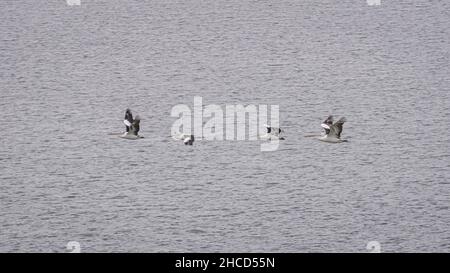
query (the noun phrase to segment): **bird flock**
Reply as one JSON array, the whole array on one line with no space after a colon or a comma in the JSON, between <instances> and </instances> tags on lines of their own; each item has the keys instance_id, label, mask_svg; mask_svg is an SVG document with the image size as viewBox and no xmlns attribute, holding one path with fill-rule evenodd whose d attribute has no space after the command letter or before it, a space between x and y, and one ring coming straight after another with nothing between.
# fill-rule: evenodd
<instances>
[{"instance_id":1,"label":"bird flock","mask_svg":"<svg viewBox=\"0 0 450 273\"><path fill-rule=\"evenodd\" d=\"M343 130L343 125L346 121L345 117L343 117L334 122L334 118L331 114L322 122L321 126L324 130L323 134L319 135L309 135L305 137L313 137L321 141L331 143L338 143L347 142L347 140L341 138L341 134ZM130 109L126 109L123 123L124 123L126 127L126 131L119 137L127 139L139 139L144 137L139 135L140 125L140 118L138 114L134 119ZM272 127L267 125L263 125L267 128L267 133L259 137L263 140L282 140L286 139L282 136L282 129L277 127ZM195 139L194 135L190 134L183 134L175 138L182 141L186 145L193 145Z\"/></svg>"}]
</instances>

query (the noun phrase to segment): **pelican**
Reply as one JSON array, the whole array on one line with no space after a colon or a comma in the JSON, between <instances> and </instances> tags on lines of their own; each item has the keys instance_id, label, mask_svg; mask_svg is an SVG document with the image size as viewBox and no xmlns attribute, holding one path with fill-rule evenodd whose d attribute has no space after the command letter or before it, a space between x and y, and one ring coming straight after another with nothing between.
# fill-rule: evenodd
<instances>
[{"instance_id":1,"label":"pelican","mask_svg":"<svg viewBox=\"0 0 450 273\"><path fill-rule=\"evenodd\" d=\"M122 138L129 139L133 140L143 138L143 137L138 134L140 129L140 118L138 114L133 120L133 118L130 109L126 109L126 112L124 121L123 121L126 127L126 132L120 136Z\"/></svg>"},{"instance_id":2,"label":"pelican","mask_svg":"<svg viewBox=\"0 0 450 273\"><path fill-rule=\"evenodd\" d=\"M347 140L341 140L340 137L343 129L343 125L346 121L345 117L340 118L339 120L334 123L333 122L333 118L334 117L330 116L320 125L325 129L325 135L323 135L317 138L318 140L330 143L336 143L347 142Z\"/></svg>"}]
</instances>

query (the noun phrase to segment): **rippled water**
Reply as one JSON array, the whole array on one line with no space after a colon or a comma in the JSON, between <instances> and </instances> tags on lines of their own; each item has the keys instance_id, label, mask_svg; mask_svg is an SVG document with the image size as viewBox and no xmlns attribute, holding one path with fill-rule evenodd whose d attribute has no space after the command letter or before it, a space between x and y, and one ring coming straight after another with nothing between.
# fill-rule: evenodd
<instances>
[{"instance_id":1,"label":"rippled water","mask_svg":"<svg viewBox=\"0 0 450 273\"><path fill-rule=\"evenodd\" d=\"M368 241L379 241L383 252L450 251L450 195L449 94L450 5L449 1L382 1L380 6L368 6L365 0L319 1L250 1L236 0L192 1L81 0L81 6L68 6L65 1L3 0L0 4L0 104L2 112L0 158L0 252L65 252L68 241L79 241L83 252L165 252L180 251L225 252L365 252ZM193 96L201 96L205 104L278 104L286 139L276 152L261 152L259 141L196 141L192 148L168 138L174 118L169 115L173 106L180 103L193 105ZM321 131L320 122L330 113L348 118L343 134L350 142L336 145L326 144L302 136ZM108 134L124 130L122 120L125 107L130 107L142 117L141 132L146 138L138 141L127 141Z\"/></svg>"}]
</instances>

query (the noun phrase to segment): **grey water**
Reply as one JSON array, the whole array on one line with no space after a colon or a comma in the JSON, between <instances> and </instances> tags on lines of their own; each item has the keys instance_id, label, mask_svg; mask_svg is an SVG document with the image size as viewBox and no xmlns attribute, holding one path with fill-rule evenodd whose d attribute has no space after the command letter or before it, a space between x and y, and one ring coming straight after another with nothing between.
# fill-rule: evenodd
<instances>
[{"instance_id":1,"label":"grey water","mask_svg":"<svg viewBox=\"0 0 450 273\"><path fill-rule=\"evenodd\" d=\"M80 6L68 6L65 0L1 0L0 5L0 78L1 139L0 150L0 252L68 252L66 246L69 241L79 242L82 252L365 252L369 241L379 241L382 252L449 252L450 248L450 87L450 1L418 0L381 1L381 5L369 6L365 0L316 1L308 0L216 0L212 1L188 0L81 0ZM202 97L205 104L279 105L281 125L285 138L276 152L260 152L260 141L215 141L197 140L192 147L170 138L171 126L176 119L169 114L176 104L193 105L194 96ZM330 114L347 117L342 137L350 141L342 144L327 144L303 136L321 131L320 123ZM123 115L127 106L141 116L141 140L129 141L110 134L124 132Z\"/></svg>"}]
</instances>

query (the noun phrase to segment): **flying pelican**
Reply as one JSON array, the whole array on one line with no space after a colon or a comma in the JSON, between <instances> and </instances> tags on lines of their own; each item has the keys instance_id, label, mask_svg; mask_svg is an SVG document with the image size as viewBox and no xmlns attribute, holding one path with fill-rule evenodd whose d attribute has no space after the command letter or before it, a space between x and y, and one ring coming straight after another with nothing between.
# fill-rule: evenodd
<instances>
[{"instance_id":1,"label":"flying pelican","mask_svg":"<svg viewBox=\"0 0 450 273\"><path fill-rule=\"evenodd\" d=\"M345 117L340 118L339 120L334 123L332 122L334 117L330 116L320 125L325 129L326 134L322 136L318 137L318 140L331 143L336 143L347 142L347 140L341 140L340 137L343 129L343 125L346 121Z\"/></svg>"},{"instance_id":2,"label":"flying pelican","mask_svg":"<svg viewBox=\"0 0 450 273\"><path fill-rule=\"evenodd\" d=\"M124 121L123 121L126 127L126 131L123 135L119 136L126 139L131 139L133 140L143 138L143 137L138 134L140 129L140 118L138 114L133 120L132 114L130 109L126 109L125 117Z\"/></svg>"}]
</instances>

